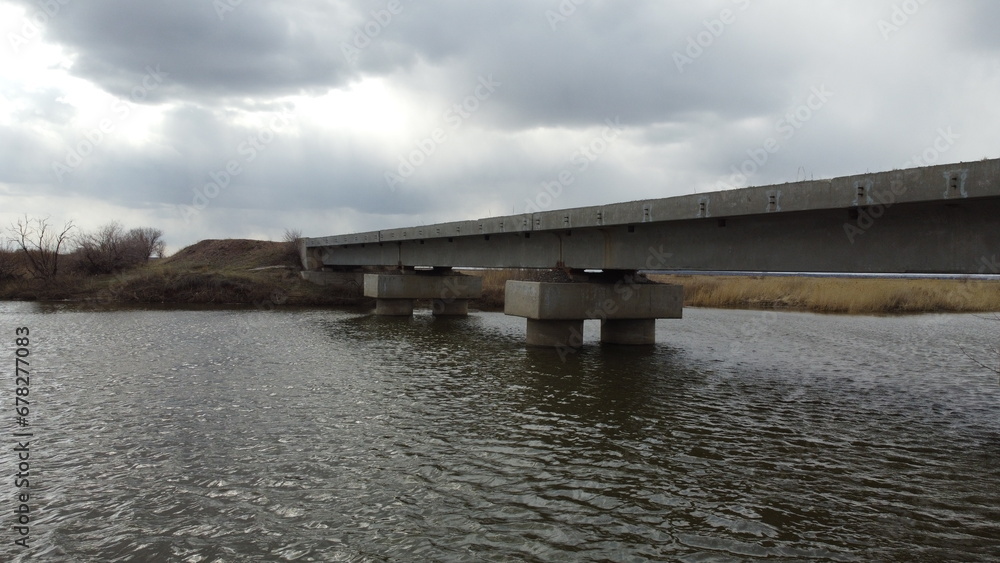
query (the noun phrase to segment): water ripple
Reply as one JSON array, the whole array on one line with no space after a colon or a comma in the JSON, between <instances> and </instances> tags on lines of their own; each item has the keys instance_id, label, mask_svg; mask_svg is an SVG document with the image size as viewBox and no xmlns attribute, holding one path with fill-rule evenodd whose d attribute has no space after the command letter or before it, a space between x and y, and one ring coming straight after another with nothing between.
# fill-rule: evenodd
<instances>
[{"instance_id":1,"label":"water ripple","mask_svg":"<svg viewBox=\"0 0 1000 563\"><path fill-rule=\"evenodd\" d=\"M556 352L523 348L523 320L481 313L465 319L383 319L349 312L149 311L43 313L22 305L0 308L0 319L26 315L46 345L38 350L40 512L34 524L37 560L150 562L443 560L450 561L738 561L763 558L793 561L992 561L1000 556L1000 385L965 362L962 349L988 348L989 336L975 316L948 316L936 321L955 343L911 317L878 318L690 310L683 321L660 324L656 348L599 347L594 326L587 326L584 349L562 360ZM27 555L2 545L0 559L27 562Z\"/></svg>"}]
</instances>

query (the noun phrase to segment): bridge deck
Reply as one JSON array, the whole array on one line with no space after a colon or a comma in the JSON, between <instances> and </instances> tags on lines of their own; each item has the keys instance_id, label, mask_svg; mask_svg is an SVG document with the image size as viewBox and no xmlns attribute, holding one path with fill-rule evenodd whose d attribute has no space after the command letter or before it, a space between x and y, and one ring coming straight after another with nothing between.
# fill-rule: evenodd
<instances>
[{"instance_id":1,"label":"bridge deck","mask_svg":"<svg viewBox=\"0 0 1000 563\"><path fill-rule=\"evenodd\" d=\"M303 260L312 267L401 266L565 268L577 269L844 272L875 273L993 273L1000 249L1000 160L980 161L674 197L306 239L303 244Z\"/></svg>"}]
</instances>

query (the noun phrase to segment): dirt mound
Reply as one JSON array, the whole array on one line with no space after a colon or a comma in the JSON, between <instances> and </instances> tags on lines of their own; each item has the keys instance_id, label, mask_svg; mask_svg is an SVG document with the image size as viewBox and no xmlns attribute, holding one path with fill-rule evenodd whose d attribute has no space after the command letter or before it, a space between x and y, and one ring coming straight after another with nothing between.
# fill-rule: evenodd
<instances>
[{"instance_id":1,"label":"dirt mound","mask_svg":"<svg viewBox=\"0 0 1000 563\"><path fill-rule=\"evenodd\" d=\"M288 243L242 239L226 239L222 240L208 239L184 248L162 261L165 266L180 267L210 266L214 268L250 268L283 265L294 266L297 260L289 248Z\"/></svg>"}]
</instances>

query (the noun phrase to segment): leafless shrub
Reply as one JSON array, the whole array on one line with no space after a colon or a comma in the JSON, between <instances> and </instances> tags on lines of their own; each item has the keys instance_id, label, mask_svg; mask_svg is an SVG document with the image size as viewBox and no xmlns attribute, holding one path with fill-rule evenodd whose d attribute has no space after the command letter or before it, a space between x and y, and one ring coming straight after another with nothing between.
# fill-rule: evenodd
<instances>
[{"instance_id":1,"label":"leafless shrub","mask_svg":"<svg viewBox=\"0 0 1000 563\"><path fill-rule=\"evenodd\" d=\"M85 272L91 274L109 274L118 272L147 262L151 256L163 254L164 248L161 231L153 228L137 228L127 231L117 222L112 222L100 227L97 231L83 235L79 239L76 251L79 261L79 267Z\"/></svg>"},{"instance_id":2,"label":"leafless shrub","mask_svg":"<svg viewBox=\"0 0 1000 563\"><path fill-rule=\"evenodd\" d=\"M283 240L286 246L286 257L293 260L297 261L299 254L299 245L302 238L302 233L300 229L285 228Z\"/></svg>"},{"instance_id":3,"label":"leafless shrub","mask_svg":"<svg viewBox=\"0 0 1000 563\"><path fill-rule=\"evenodd\" d=\"M164 256L166 245L162 238L163 234L161 230L149 227L131 229L127 234L127 238L135 245L139 255L143 256L143 263L152 257L161 258Z\"/></svg>"},{"instance_id":4,"label":"leafless shrub","mask_svg":"<svg viewBox=\"0 0 1000 563\"><path fill-rule=\"evenodd\" d=\"M10 240L23 255L28 269L33 277L43 279L51 279L57 276L60 253L71 239L70 231L75 228L71 221L65 223L61 231L55 230L49 223L49 218L30 218L26 215L10 227L9 231L11 235Z\"/></svg>"}]
</instances>

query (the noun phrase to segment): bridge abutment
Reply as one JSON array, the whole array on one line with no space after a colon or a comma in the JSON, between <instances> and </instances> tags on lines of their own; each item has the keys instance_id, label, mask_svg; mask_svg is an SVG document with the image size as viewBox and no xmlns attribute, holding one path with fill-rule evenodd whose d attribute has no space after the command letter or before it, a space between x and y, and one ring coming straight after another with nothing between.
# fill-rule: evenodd
<instances>
[{"instance_id":1,"label":"bridge abutment","mask_svg":"<svg viewBox=\"0 0 1000 563\"><path fill-rule=\"evenodd\" d=\"M361 296L363 287L364 277L364 272L322 271L304 270L300 272L301 278L314 284L327 287L338 294L351 297Z\"/></svg>"},{"instance_id":2,"label":"bridge abutment","mask_svg":"<svg viewBox=\"0 0 1000 563\"><path fill-rule=\"evenodd\" d=\"M482 292L482 277L448 273L443 274L433 271L407 271L402 273L384 274L364 274L364 296L376 298L376 315L385 316L412 316L415 299L428 299L432 301L432 313L437 316L464 316L468 314L468 300L480 297Z\"/></svg>"},{"instance_id":3,"label":"bridge abutment","mask_svg":"<svg viewBox=\"0 0 1000 563\"><path fill-rule=\"evenodd\" d=\"M601 341L608 344L647 345L655 343L655 320L659 318L682 318L683 288L677 285L646 283L637 283L630 277L613 283L598 283L580 282L560 283L508 281L505 288L505 314L527 318L526 343L532 346L565 347L577 348L583 345L583 322L587 319L598 319L602 320Z\"/></svg>"}]
</instances>

